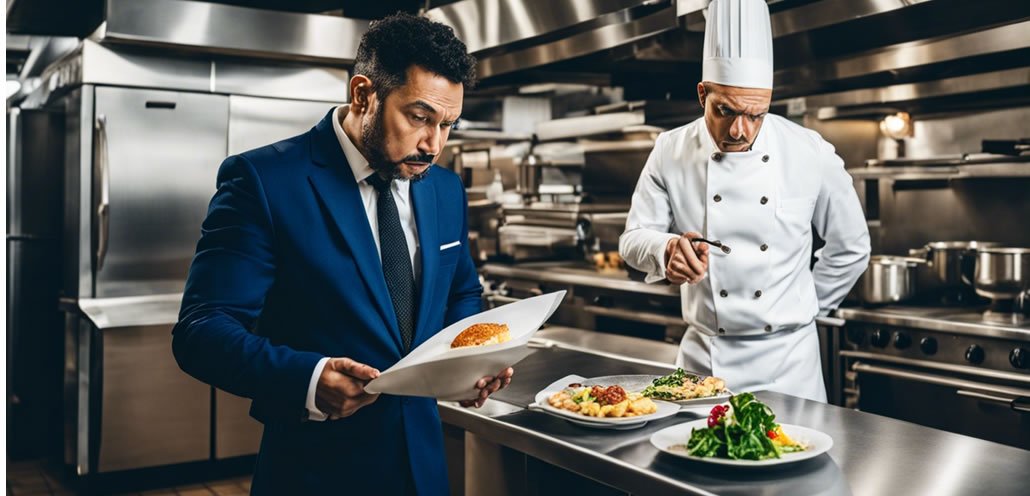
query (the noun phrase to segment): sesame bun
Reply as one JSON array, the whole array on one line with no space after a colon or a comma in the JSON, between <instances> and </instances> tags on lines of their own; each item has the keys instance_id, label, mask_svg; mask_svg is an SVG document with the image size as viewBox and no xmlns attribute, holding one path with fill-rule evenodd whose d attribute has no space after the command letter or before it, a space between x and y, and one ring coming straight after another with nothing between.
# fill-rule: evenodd
<instances>
[{"instance_id":1,"label":"sesame bun","mask_svg":"<svg viewBox=\"0 0 1030 496\"><path fill-rule=\"evenodd\" d=\"M456 348L474 346L481 346L504 343L511 339L507 324L481 323L472 325L460 333L451 343L451 349Z\"/></svg>"}]
</instances>

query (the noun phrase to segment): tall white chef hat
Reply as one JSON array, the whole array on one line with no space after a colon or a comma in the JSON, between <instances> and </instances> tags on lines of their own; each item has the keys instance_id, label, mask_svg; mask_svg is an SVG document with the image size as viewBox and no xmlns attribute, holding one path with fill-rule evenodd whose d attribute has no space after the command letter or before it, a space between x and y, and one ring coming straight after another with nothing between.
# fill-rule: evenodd
<instances>
[{"instance_id":1,"label":"tall white chef hat","mask_svg":"<svg viewBox=\"0 0 1030 496\"><path fill-rule=\"evenodd\" d=\"M764 0L714 0L708 5L703 53L703 81L738 87L772 89L773 75L773 51L769 10Z\"/></svg>"}]
</instances>

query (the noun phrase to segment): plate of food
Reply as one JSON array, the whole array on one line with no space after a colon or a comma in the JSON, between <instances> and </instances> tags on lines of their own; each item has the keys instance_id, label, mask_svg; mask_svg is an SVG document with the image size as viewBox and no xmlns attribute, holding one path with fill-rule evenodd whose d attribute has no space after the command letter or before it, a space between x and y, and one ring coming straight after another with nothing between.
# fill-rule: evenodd
<instances>
[{"instance_id":1,"label":"plate of food","mask_svg":"<svg viewBox=\"0 0 1030 496\"><path fill-rule=\"evenodd\" d=\"M565 294L565 290L530 298L492 309L463 319L437 332L365 386L366 392L425 397L457 401L475 398L479 392L473 387L480 378L494 375L518 362L533 352L527 345L532 336L557 308Z\"/></svg>"},{"instance_id":2,"label":"plate of food","mask_svg":"<svg viewBox=\"0 0 1030 496\"><path fill-rule=\"evenodd\" d=\"M640 391L646 397L672 402L682 406L690 406L714 404L724 402L733 394L726 386L725 380L716 377L690 374L681 368L673 373L662 377L648 376L642 376L650 379L650 383L644 386Z\"/></svg>"},{"instance_id":3,"label":"plate of food","mask_svg":"<svg viewBox=\"0 0 1030 496\"><path fill-rule=\"evenodd\" d=\"M560 417L578 424L601 428L634 428L644 426L647 422L675 415L680 410L677 405L662 401L656 401L645 397L638 393L627 392L622 385L588 379L581 382L573 382L561 389L548 389L538 393L531 408Z\"/></svg>"},{"instance_id":4,"label":"plate of food","mask_svg":"<svg viewBox=\"0 0 1030 496\"><path fill-rule=\"evenodd\" d=\"M770 408L756 399L751 393L741 393L730 398L728 405L717 405L713 407L708 418L675 425L655 432L649 441L660 451L675 456L712 464L754 467L787 464L816 457L832 448L834 440L828 435L818 430L796 425L775 423L775 416Z\"/></svg>"}]
</instances>

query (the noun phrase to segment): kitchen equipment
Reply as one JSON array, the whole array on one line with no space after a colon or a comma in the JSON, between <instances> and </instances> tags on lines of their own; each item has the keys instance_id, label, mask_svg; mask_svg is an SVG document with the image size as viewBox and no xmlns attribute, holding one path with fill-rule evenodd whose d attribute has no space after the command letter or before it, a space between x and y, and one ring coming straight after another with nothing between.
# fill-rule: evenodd
<instances>
[{"instance_id":1,"label":"kitchen equipment","mask_svg":"<svg viewBox=\"0 0 1030 496\"><path fill-rule=\"evenodd\" d=\"M997 320L989 318L977 308L959 307L922 307L898 305L874 308L840 308L836 314L847 322L838 329L841 339L838 364L843 381L835 387L845 406L1030 450L1030 325L1027 321Z\"/></svg>"},{"instance_id":2,"label":"kitchen equipment","mask_svg":"<svg viewBox=\"0 0 1030 496\"><path fill-rule=\"evenodd\" d=\"M856 286L859 292L859 297L864 303L876 305L904 301L912 298L916 294L915 269L921 264L926 264L925 260L920 258L883 255L875 255L870 258L868 266L865 272L860 278Z\"/></svg>"},{"instance_id":3,"label":"kitchen equipment","mask_svg":"<svg viewBox=\"0 0 1030 496\"><path fill-rule=\"evenodd\" d=\"M1030 297L1030 248L994 247L978 250L974 281L974 286L977 293L993 300L995 305L987 312L1020 314L1030 309L1027 301Z\"/></svg>"},{"instance_id":4,"label":"kitchen equipment","mask_svg":"<svg viewBox=\"0 0 1030 496\"><path fill-rule=\"evenodd\" d=\"M976 264L977 249L999 246L997 242L967 241L935 241L917 249L910 250L909 255L916 257L927 259L924 272L929 273L930 279L925 287L920 285L920 292L934 289L940 302L945 304L974 302L976 298L972 290L972 281Z\"/></svg>"},{"instance_id":5,"label":"kitchen equipment","mask_svg":"<svg viewBox=\"0 0 1030 496\"><path fill-rule=\"evenodd\" d=\"M210 387L181 371L172 356L170 330L178 318L179 301L211 197L215 191L217 170L224 157L304 132L328 112L333 102L303 100L340 89L331 82L348 80L346 71L306 66L297 70L250 59L218 60L145 50L126 51L84 40L76 50L45 70L49 80L22 103L59 113L57 129L47 134L63 142L63 205L64 220L61 251L61 308L64 312L64 372L64 460L78 476L256 454L262 427L246 413L251 401Z\"/></svg>"},{"instance_id":6,"label":"kitchen equipment","mask_svg":"<svg viewBox=\"0 0 1030 496\"><path fill-rule=\"evenodd\" d=\"M60 264L62 215L61 200L64 148L61 136L65 123L61 113L40 110L13 108L8 111L7 212L7 416L7 453L13 459L38 459L59 454L62 446L61 430L53 428L61 423L62 361L63 350L62 333L63 318L57 306L57 297L60 287Z\"/></svg>"},{"instance_id":7,"label":"kitchen equipment","mask_svg":"<svg viewBox=\"0 0 1030 496\"><path fill-rule=\"evenodd\" d=\"M1011 155L1020 155L1021 153L1030 151L1030 138L1024 138L1016 140L982 140L982 148L984 153L993 153Z\"/></svg>"}]
</instances>

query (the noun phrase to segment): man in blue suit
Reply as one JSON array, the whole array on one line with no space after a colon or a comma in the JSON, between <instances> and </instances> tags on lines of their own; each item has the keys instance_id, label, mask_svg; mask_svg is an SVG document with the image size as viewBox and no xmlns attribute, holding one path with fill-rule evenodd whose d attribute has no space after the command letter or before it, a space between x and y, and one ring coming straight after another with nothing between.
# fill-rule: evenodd
<instances>
[{"instance_id":1,"label":"man in blue suit","mask_svg":"<svg viewBox=\"0 0 1030 496\"><path fill-rule=\"evenodd\" d=\"M372 24L360 43L350 89L351 105L336 107L308 133L226 159L219 170L217 186L189 274L178 325L173 330L173 350L182 369L198 379L235 394L253 399L251 415L265 425L252 487L253 494L403 494L444 495L448 491L440 422L435 399L366 394L362 386L445 326L481 310L481 287L467 247L467 205L464 188L458 176L433 164L462 108L463 89L474 83L475 61L448 27L422 18L399 14ZM463 404L481 406L487 396L510 383L511 368L477 383L480 393Z\"/></svg>"}]
</instances>

